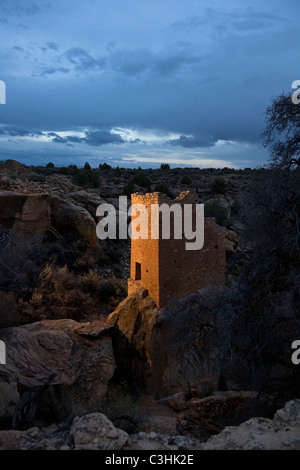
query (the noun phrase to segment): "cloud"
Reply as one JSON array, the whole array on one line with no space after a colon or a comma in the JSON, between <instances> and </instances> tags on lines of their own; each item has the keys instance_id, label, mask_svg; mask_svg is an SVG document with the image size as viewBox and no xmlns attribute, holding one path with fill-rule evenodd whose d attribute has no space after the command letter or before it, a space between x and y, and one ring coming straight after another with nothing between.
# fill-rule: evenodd
<instances>
[{"instance_id":1,"label":"cloud","mask_svg":"<svg viewBox=\"0 0 300 470\"><path fill-rule=\"evenodd\" d=\"M178 166L189 166L207 168L221 168L225 167L234 168L239 168L239 166L229 160L224 160L220 159L195 157L186 158L184 159L170 156L170 157L165 158L165 161L171 164ZM161 163L161 158L157 157L143 157L138 156L134 157L123 157L122 160L128 162L136 164L141 163L155 163L158 167Z\"/></svg>"},{"instance_id":2,"label":"cloud","mask_svg":"<svg viewBox=\"0 0 300 470\"><path fill-rule=\"evenodd\" d=\"M40 76L44 76L51 75L55 74L59 72L65 74L69 72L70 70L70 69L63 67L47 67L44 65L43 65L39 67L39 71L36 70L36 73Z\"/></svg>"},{"instance_id":3,"label":"cloud","mask_svg":"<svg viewBox=\"0 0 300 470\"><path fill-rule=\"evenodd\" d=\"M40 14L42 10L38 4L34 3L27 5L22 4L25 2L16 1L14 3L3 0L0 3L1 17L1 21L6 22L9 17L20 17L29 16L27 17L34 16Z\"/></svg>"},{"instance_id":4,"label":"cloud","mask_svg":"<svg viewBox=\"0 0 300 470\"><path fill-rule=\"evenodd\" d=\"M96 130L98 131L88 131L86 134L85 142L90 145L96 146L109 144L111 143L116 144L120 144L125 142L119 134L112 133L108 131Z\"/></svg>"},{"instance_id":5,"label":"cloud","mask_svg":"<svg viewBox=\"0 0 300 470\"><path fill-rule=\"evenodd\" d=\"M42 135L42 131L36 131L23 128L18 126L12 125L0 125L0 135L15 137L22 137L33 136Z\"/></svg>"},{"instance_id":6,"label":"cloud","mask_svg":"<svg viewBox=\"0 0 300 470\"><path fill-rule=\"evenodd\" d=\"M196 31L203 30L218 31L222 33L227 32L233 33L234 31L243 32L252 32L264 30L276 27L280 25L291 23L290 20L272 13L261 10L255 10L252 6L244 9L240 8L235 10L231 9L211 8L206 8L201 16L197 15L193 15L174 22L169 25L167 29L168 30L175 33L190 33Z\"/></svg>"},{"instance_id":7,"label":"cloud","mask_svg":"<svg viewBox=\"0 0 300 470\"><path fill-rule=\"evenodd\" d=\"M206 147L210 147L214 145L215 145L218 140L218 139L211 136L190 136L182 135L177 139L173 139L168 141L168 143L174 146L179 146L187 148Z\"/></svg>"},{"instance_id":8,"label":"cloud","mask_svg":"<svg viewBox=\"0 0 300 470\"><path fill-rule=\"evenodd\" d=\"M58 51L58 45L54 42L47 42L46 44L49 49L54 51Z\"/></svg>"},{"instance_id":9,"label":"cloud","mask_svg":"<svg viewBox=\"0 0 300 470\"><path fill-rule=\"evenodd\" d=\"M174 73L185 65L198 63L201 59L195 55L191 53L188 49L184 49L173 46L168 46L156 53L152 52L150 49L142 48L132 50L124 49L113 50L107 58L107 62L115 72L117 71L129 76L133 76L138 75L146 71L155 72L162 76L170 75Z\"/></svg>"},{"instance_id":10,"label":"cloud","mask_svg":"<svg viewBox=\"0 0 300 470\"><path fill-rule=\"evenodd\" d=\"M65 132L48 132L46 136L51 138L53 142L63 144L85 143L85 144L93 146L99 146L111 144L121 144L126 141L117 133L105 130L88 130L84 132L79 132L80 135L69 134Z\"/></svg>"},{"instance_id":11,"label":"cloud","mask_svg":"<svg viewBox=\"0 0 300 470\"><path fill-rule=\"evenodd\" d=\"M18 27L20 27L20 28L28 30L28 28L25 24L21 23L18 23Z\"/></svg>"},{"instance_id":12,"label":"cloud","mask_svg":"<svg viewBox=\"0 0 300 470\"><path fill-rule=\"evenodd\" d=\"M127 75L136 75L143 72L151 67L154 60L154 54L148 49L144 49L128 50L124 49L122 50L117 50L112 52L109 58L109 62L112 69L116 71L119 71Z\"/></svg>"},{"instance_id":13,"label":"cloud","mask_svg":"<svg viewBox=\"0 0 300 470\"><path fill-rule=\"evenodd\" d=\"M176 21L169 25L167 29L168 29L175 32L189 32L196 29L202 25L204 24L204 19L199 17L200 16L193 15L193 16L185 18L181 20Z\"/></svg>"},{"instance_id":14,"label":"cloud","mask_svg":"<svg viewBox=\"0 0 300 470\"><path fill-rule=\"evenodd\" d=\"M23 16L25 15L30 16L35 15L41 13L41 9L37 4L33 3L32 5L26 6L18 4L14 6L11 10L13 12L18 16Z\"/></svg>"},{"instance_id":15,"label":"cloud","mask_svg":"<svg viewBox=\"0 0 300 470\"><path fill-rule=\"evenodd\" d=\"M82 48L78 47L73 48L69 49L65 52L65 56L71 64L75 65L75 70L80 71L78 72L89 70L98 70L104 67L104 59L97 59L91 56L87 51Z\"/></svg>"}]
</instances>

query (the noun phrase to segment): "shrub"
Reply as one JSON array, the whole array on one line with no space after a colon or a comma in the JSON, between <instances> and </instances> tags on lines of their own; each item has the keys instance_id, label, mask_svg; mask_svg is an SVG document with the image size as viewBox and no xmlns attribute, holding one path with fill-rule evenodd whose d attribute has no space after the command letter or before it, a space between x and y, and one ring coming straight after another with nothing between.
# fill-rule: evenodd
<instances>
[{"instance_id":1,"label":"shrub","mask_svg":"<svg viewBox=\"0 0 300 470\"><path fill-rule=\"evenodd\" d=\"M95 295L97 302L104 302L108 301L112 297L118 297L125 298L127 294L126 283L125 279L121 279L114 277L108 278L106 279L98 273L90 269L88 273L82 276L81 280L84 287L85 291L91 294L94 299Z\"/></svg>"},{"instance_id":2,"label":"shrub","mask_svg":"<svg viewBox=\"0 0 300 470\"><path fill-rule=\"evenodd\" d=\"M82 320L87 314L95 313L95 307L89 294L82 291L82 286L80 280L73 274L69 272L67 266L62 267L58 267L52 264L47 264L38 277L37 285L32 294L30 304L37 317L41 319L46 318L54 319L67 318L71 318L77 320Z\"/></svg>"},{"instance_id":3,"label":"shrub","mask_svg":"<svg viewBox=\"0 0 300 470\"><path fill-rule=\"evenodd\" d=\"M59 169L59 173L64 175L68 175L68 168L66 167L60 167Z\"/></svg>"},{"instance_id":4,"label":"shrub","mask_svg":"<svg viewBox=\"0 0 300 470\"><path fill-rule=\"evenodd\" d=\"M211 187L212 192L216 194L220 194L224 195L226 191L226 181L222 178L218 177L214 179L214 180Z\"/></svg>"},{"instance_id":5,"label":"shrub","mask_svg":"<svg viewBox=\"0 0 300 470\"><path fill-rule=\"evenodd\" d=\"M98 174L96 171L85 169L86 170L75 171L73 172L74 180L80 185L89 188L89 189L98 188L100 184L100 182Z\"/></svg>"},{"instance_id":6,"label":"shrub","mask_svg":"<svg viewBox=\"0 0 300 470\"><path fill-rule=\"evenodd\" d=\"M161 170L168 170L170 169L170 165L167 163L162 163L160 167Z\"/></svg>"},{"instance_id":7,"label":"shrub","mask_svg":"<svg viewBox=\"0 0 300 470\"><path fill-rule=\"evenodd\" d=\"M119 177L120 175L121 177L122 171L120 168L121 167L116 167L114 171L115 171L115 175Z\"/></svg>"},{"instance_id":8,"label":"shrub","mask_svg":"<svg viewBox=\"0 0 300 470\"><path fill-rule=\"evenodd\" d=\"M190 177L186 175L184 175L181 179L181 184L190 185L191 185L192 181Z\"/></svg>"},{"instance_id":9,"label":"shrub","mask_svg":"<svg viewBox=\"0 0 300 470\"><path fill-rule=\"evenodd\" d=\"M205 217L214 217L217 224L223 226L228 226L229 222L228 217L228 211L221 202L216 199L217 200L208 201L204 203L204 213Z\"/></svg>"},{"instance_id":10,"label":"shrub","mask_svg":"<svg viewBox=\"0 0 300 470\"><path fill-rule=\"evenodd\" d=\"M169 192L168 187L164 184L160 183L155 186L155 191L158 192L163 193L167 195L169 194Z\"/></svg>"},{"instance_id":11,"label":"shrub","mask_svg":"<svg viewBox=\"0 0 300 470\"><path fill-rule=\"evenodd\" d=\"M105 162L104 163L100 163L99 166L99 170L103 171L106 170L110 170L112 167L108 164Z\"/></svg>"},{"instance_id":12,"label":"shrub","mask_svg":"<svg viewBox=\"0 0 300 470\"><path fill-rule=\"evenodd\" d=\"M50 163L47 163L46 168L54 168L54 164L52 162L48 162Z\"/></svg>"},{"instance_id":13,"label":"shrub","mask_svg":"<svg viewBox=\"0 0 300 470\"><path fill-rule=\"evenodd\" d=\"M135 187L134 183L131 178L125 187L123 191L123 195L124 194L128 196L130 196L133 192L134 194Z\"/></svg>"},{"instance_id":14,"label":"shrub","mask_svg":"<svg viewBox=\"0 0 300 470\"><path fill-rule=\"evenodd\" d=\"M141 186L146 189L150 190L151 188L151 179L142 172L144 171L140 171L140 172L133 176L132 181L137 184Z\"/></svg>"},{"instance_id":15,"label":"shrub","mask_svg":"<svg viewBox=\"0 0 300 470\"><path fill-rule=\"evenodd\" d=\"M68 165L68 169L72 171L72 172L78 170L77 165L73 164L69 164L71 165Z\"/></svg>"}]
</instances>

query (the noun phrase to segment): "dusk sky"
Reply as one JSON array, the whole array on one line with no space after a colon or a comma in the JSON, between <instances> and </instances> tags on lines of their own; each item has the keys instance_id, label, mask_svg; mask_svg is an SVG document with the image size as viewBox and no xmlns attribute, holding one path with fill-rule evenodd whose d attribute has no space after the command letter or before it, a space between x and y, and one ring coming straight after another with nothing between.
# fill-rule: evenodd
<instances>
[{"instance_id":1,"label":"dusk sky","mask_svg":"<svg viewBox=\"0 0 300 470\"><path fill-rule=\"evenodd\" d=\"M226 167L244 168L264 165L268 159L268 151L262 148L260 135L264 125L264 113L272 98L284 91L292 92L292 82L300 79L299 56L300 34L299 20L300 0L217 0L55 0L34 2L25 0L0 0L0 79L6 83L6 105L0 105L0 161L11 157L25 164L44 165L51 160L56 165L83 164L87 160L93 168L105 161L113 166L158 167L164 161L173 166Z\"/></svg>"}]
</instances>

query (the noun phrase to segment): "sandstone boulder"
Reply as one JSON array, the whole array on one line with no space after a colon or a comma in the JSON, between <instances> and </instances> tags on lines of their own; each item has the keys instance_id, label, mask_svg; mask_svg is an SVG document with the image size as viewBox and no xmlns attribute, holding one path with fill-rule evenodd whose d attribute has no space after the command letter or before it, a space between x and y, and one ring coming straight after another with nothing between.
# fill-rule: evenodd
<instances>
[{"instance_id":1,"label":"sandstone boulder","mask_svg":"<svg viewBox=\"0 0 300 470\"><path fill-rule=\"evenodd\" d=\"M277 405L276 400L271 396L256 392L250 391L241 391L233 392L229 391L227 392L215 392L210 396L203 398L193 398L187 402L187 408L180 417L179 420L185 432L192 432L193 435L206 439L219 432L227 426L237 425L253 417L265 417L269 418L273 416Z\"/></svg>"},{"instance_id":2,"label":"sandstone boulder","mask_svg":"<svg viewBox=\"0 0 300 470\"><path fill-rule=\"evenodd\" d=\"M243 423L237 427L231 426L225 428L222 432L208 440L203 446L203 450L300 450L300 399L287 402L285 407L276 412L273 420L265 418L257 417L251 419Z\"/></svg>"},{"instance_id":3,"label":"sandstone boulder","mask_svg":"<svg viewBox=\"0 0 300 470\"><path fill-rule=\"evenodd\" d=\"M128 435L126 432L115 427L111 421L104 415L100 413L93 413L82 417L76 417L71 428L71 436L73 437L75 448L79 450L121 450L128 440Z\"/></svg>"},{"instance_id":4,"label":"sandstone boulder","mask_svg":"<svg viewBox=\"0 0 300 470\"><path fill-rule=\"evenodd\" d=\"M105 395L107 388L107 383L114 373L115 365L110 334L111 327L103 323L101 329L98 320L93 331L93 322L86 324L81 324L71 320L46 320L23 326L8 328L1 330L1 339L6 343L7 363L0 366L0 382L3 389L9 388L14 405L17 400L17 393L21 394L17 418L17 425L22 427L22 420L24 413L26 403L20 406L25 397L33 401L37 401L37 409L35 418L50 421L62 421L72 412L79 415L93 410L98 400ZM76 330L82 331L86 327L85 334L77 334ZM44 386L51 376L49 387ZM7 413L9 408L6 408L6 421L8 418ZM8 414L12 414L12 406Z\"/></svg>"},{"instance_id":5,"label":"sandstone boulder","mask_svg":"<svg viewBox=\"0 0 300 470\"><path fill-rule=\"evenodd\" d=\"M141 432L128 436L128 434L114 426L105 415L98 413L93 413L80 417L76 417L72 423L55 424L45 427L33 427L25 431L12 430L8 431L0 431L0 450L69 450L73 449L104 450L169 450L173 451L182 450L300 450L300 400L293 400L286 403L283 409L278 410L275 414L274 419L270 419L259 417L253 418L237 426L231 426L227 427L217 435L212 437L205 442L187 436L163 434L159 432Z\"/></svg>"},{"instance_id":6,"label":"sandstone boulder","mask_svg":"<svg viewBox=\"0 0 300 470\"><path fill-rule=\"evenodd\" d=\"M83 190L79 190L72 192L68 193L67 196L68 200L83 207L91 214L95 215L96 213L97 208L100 204L104 202L99 195L96 194L90 191L88 191L81 189Z\"/></svg>"},{"instance_id":7,"label":"sandstone boulder","mask_svg":"<svg viewBox=\"0 0 300 470\"><path fill-rule=\"evenodd\" d=\"M143 389L147 392L161 398L178 393L190 394L190 384L199 382L199 390L202 382L206 378L205 390L216 390L219 378L219 350L212 331L209 327L209 318L203 315L203 321L206 325L194 341L190 342L189 331L184 331L180 325L172 323L172 312L164 312L158 309L146 290L140 288L124 300L108 318L108 322L115 325L114 338L114 349L119 372L123 379L130 377L138 392ZM182 321L180 306L177 320Z\"/></svg>"},{"instance_id":8,"label":"sandstone boulder","mask_svg":"<svg viewBox=\"0 0 300 470\"><path fill-rule=\"evenodd\" d=\"M20 231L30 231L37 234L44 235L50 227L50 215L51 211L50 206L50 198L49 194L43 193L38 193L26 194L10 191L0 191L0 224L5 227L17 229Z\"/></svg>"},{"instance_id":9,"label":"sandstone boulder","mask_svg":"<svg viewBox=\"0 0 300 470\"><path fill-rule=\"evenodd\" d=\"M64 231L83 238L92 245L96 245L98 242L96 231L96 222L88 211L84 207L57 196L53 196L51 200L51 224L59 231Z\"/></svg>"}]
</instances>

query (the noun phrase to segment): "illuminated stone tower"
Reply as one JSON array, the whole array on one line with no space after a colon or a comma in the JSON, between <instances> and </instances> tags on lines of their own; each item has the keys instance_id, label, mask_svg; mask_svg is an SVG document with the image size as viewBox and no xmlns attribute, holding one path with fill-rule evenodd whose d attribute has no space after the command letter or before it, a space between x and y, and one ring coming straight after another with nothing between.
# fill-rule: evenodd
<instances>
[{"instance_id":1,"label":"illuminated stone tower","mask_svg":"<svg viewBox=\"0 0 300 470\"><path fill-rule=\"evenodd\" d=\"M131 262L130 277L128 281L128 295L132 294L138 287L142 286L146 288L158 307L165 307L173 297L185 297L210 284L225 284L226 257L233 252L236 241L233 236L227 236L233 233L217 225L212 217L205 219L204 228L204 247L199 250L186 250L186 238L174 239L174 224L173 215L171 211L171 234L170 239L161 239L161 227L162 221L160 216L160 239L151 239L151 204L166 204L171 205L175 203L182 205L191 203L194 213L198 198L196 192L186 191L173 200L163 194L156 192L143 195L136 193L131 196L131 204L142 204L148 208L148 239L131 239Z\"/></svg>"}]
</instances>

